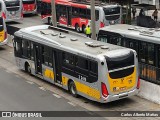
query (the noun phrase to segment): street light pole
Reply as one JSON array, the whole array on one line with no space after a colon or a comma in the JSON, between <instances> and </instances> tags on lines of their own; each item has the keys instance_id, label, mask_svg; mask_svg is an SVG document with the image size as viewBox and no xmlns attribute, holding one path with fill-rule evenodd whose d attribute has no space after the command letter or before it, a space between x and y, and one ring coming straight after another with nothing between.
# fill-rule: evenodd
<instances>
[{"instance_id":1,"label":"street light pole","mask_svg":"<svg viewBox=\"0 0 160 120\"><path fill-rule=\"evenodd\" d=\"M95 20L95 0L90 0L91 2L91 24L92 38L94 40L96 40L96 33Z\"/></svg>"},{"instance_id":2,"label":"street light pole","mask_svg":"<svg viewBox=\"0 0 160 120\"><path fill-rule=\"evenodd\" d=\"M57 22L56 15L56 11L55 0L51 0L51 4L52 12L52 23L54 27L57 27Z\"/></svg>"}]
</instances>

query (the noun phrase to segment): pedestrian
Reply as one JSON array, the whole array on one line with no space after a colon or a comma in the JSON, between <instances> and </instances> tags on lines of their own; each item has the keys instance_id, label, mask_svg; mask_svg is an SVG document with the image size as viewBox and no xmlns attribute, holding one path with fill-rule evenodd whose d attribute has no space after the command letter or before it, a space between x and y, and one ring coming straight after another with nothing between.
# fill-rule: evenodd
<instances>
[{"instance_id":1,"label":"pedestrian","mask_svg":"<svg viewBox=\"0 0 160 120\"><path fill-rule=\"evenodd\" d=\"M132 8L133 19L135 19L136 9L137 8Z\"/></svg>"},{"instance_id":2,"label":"pedestrian","mask_svg":"<svg viewBox=\"0 0 160 120\"><path fill-rule=\"evenodd\" d=\"M157 22L158 16L158 10L156 8L152 15L153 16L155 21Z\"/></svg>"},{"instance_id":3,"label":"pedestrian","mask_svg":"<svg viewBox=\"0 0 160 120\"><path fill-rule=\"evenodd\" d=\"M139 16L142 16L140 17L145 16L145 13L143 9L141 9L139 13Z\"/></svg>"},{"instance_id":4,"label":"pedestrian","mask_svg":"<svg viewBox=\"0 0 160 120\"><path fill-rule=\"evenodd\" d=\"M86 36L91 38L91 29L89 25L85 28L85 30Z\"/></svg>"}]
</instances>

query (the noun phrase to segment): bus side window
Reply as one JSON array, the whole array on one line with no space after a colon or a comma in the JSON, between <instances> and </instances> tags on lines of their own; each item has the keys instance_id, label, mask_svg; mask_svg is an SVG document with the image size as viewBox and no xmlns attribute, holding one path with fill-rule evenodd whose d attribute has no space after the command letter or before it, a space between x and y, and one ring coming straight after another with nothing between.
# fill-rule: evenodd
<instances>
[{"instance_id":1,"label":"bus side window","mask_svg":"<svg viewBox=\"0 0 160 120\"><path fill-rule=\"evenodd\" d=\"M99 41L103 42L108 43L108 36L100 36L98 37L98 41Z\"/></svg>"},{"instance_id":2,"label":"bus side window","mask_svg":"<svg viewBox=\"0 0 160 120\"><path fill-rule=\"evenodd\" d=\"M110 40L112 44L121 46L122 42L122 38L117 36L110 36Z\"/></svg>"},{"instance_id":3,"label":"bus side window","mask_svg":"<svg viewBox=\"0 0 160 120\"><path fill-rule=\"evenodd\" d=\"M84 9L80 8L79 11L80 17L82 18L86 18L86 11L87 13L86 9Z\"/></svg>"},{"instance_id":4,"label":"bus side window","mask_svg":"<svg viewBox=\"0 0 160 120\"><path fill-rule=\"evenodd\" d=\"M76 66L83 69L88 70L88 60L82 57L78 57L78 59L76 61Z\"/></svg>"},{"instance_id":5,"label":"bus side window","mask_svg":"<svg viewBox=\"0 0 160 120\"><path fill-rule=\"evenodd\" d=\"M72 15L75 16L79 16L79 8L72 7Z\"/></svg>"},{"instance_id":6,"label":"bus side window","mask_svg":"<svg viewBox=\"0 0 160 120\"><path fill-rule=\"evenodd\" d=\"M52 66L52 49L47 46L43 46L42 49L42 61L45 65L53 67Z\"/></svg>"},{"instance_id":7,"label":"bus side window","mask_svg":"<svg viewBox=\"0 0 160 120\"><path fill-rule=\"evenodd\" d=\"M23 38L22 43L22 55L25 57L30 59L30 42L28 40L24 40Z\"/></svg>"},{"instance_id":8,"label":"bus side window","mask_svg":"<svg viewBox=\"0 0 160 120\"><path fill-rule=\"evenodd\" d=\"M140 62L146 63L148 61L146 60L147 54L147 44L145 42L141 42L139 46L139 58Z\"/></svg>"},{"instance_id":9,"label":"bus side window","mask_svg":"<svg viewBox=\"0 0 160 120\"><path fill-rule=\"evenodd\" d=\"M71 55L73 54L63 52L62 55L63 63L71 65L74 65L74 55Z\"/></svg>"},{"instance_id":10,"label":"bus side window","mask_svg":"<svg viewBox=\"0 0 160 120\"><path fill-rule=\"evenodd\" d=\"M34 60L34 46L32 41L31 43L31 60L35 61Z\"/></svg>"},{"instance_id":11,"label":"bus side window","mask_svg":"<svg viewBox=\"0 0 160 120\"><path fill-rule=\"evenodd\" d=\"M149 42L148 46L148 50L147 48L148 52L148 57L147 55L148 60L148 64L153 65L155 64L155 56L154 58L155 54L155 48L154 44L150 44Z\"/></svg>"},{"instance_id":12,"label":"bus side window","mask_svg":"<svg viewBox=\"0 0 160 120\"><path fill-rule=\"evenodd\" d=\"M93 61L90 61L90 70L91 72L96 74L97 76L98 72L98 63Z\"/></svg>"},{"instance_id":13,"label":"bus side window","mask_svg":"<svg viewBox=\"0 0 160 120\"><path fill-rule=\"evenodd\" d=\"M138 42L137 41L133 39L129 39L128 44L129 46L128 47L135 50L137 53L138 51Z\"/></svg>"},{"instance_id":14,"label":"bus side window","mask_svg":"<svg viewBox=\"0 0 160 120\"><path fill-rule=\"evenodd\" d=\"M160 68L160 47L158 47L158 68Z\"/></svg>"},{"instance_id":15,"label":"bus side window","mask_svg":"<svg viewBox=\"0 0 160 120\"><path fill-rule=\"evenodd\" d=\"M14 44L15 56L20 57L21 57L21 53L22 49L21 51L22 45L20 38L19 38L15 36L14 39Z\"/></svg>"}]
</instances>

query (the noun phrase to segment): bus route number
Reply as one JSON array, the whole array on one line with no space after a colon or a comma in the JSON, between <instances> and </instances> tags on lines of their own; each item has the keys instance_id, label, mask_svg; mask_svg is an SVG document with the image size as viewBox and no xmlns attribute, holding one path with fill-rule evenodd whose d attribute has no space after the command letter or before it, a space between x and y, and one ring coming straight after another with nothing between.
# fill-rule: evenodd
<instances>
[{"instance_id":1,"label":"bus route number","mask_svg":"<svg viewBox=\"0 0 160 120\"><path fill-rule=\"evenodd\" d=\"M79 79L86 82L86 77L79 75L78 74Z\"/></svg>"}]
</instances>

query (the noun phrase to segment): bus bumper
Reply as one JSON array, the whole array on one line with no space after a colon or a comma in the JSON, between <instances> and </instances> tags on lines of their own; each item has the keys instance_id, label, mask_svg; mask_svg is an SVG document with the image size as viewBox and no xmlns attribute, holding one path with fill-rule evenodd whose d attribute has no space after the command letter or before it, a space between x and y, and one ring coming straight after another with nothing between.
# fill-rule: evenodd
<instances>
[{"instance_id":1,"label":"bus bumper","mask_svg":"<svg viewBox=\"0 0 160 120\"><path fill-rule=\"evenodd\" d=\"M36 9L32 11L23 11L23 14L37 14L37 9Z\"/></svg>"},{"instance_id":2,"label":"bus bumper","mask_svg":"<svg viewBox=\"0 0 160 120\"><path fill-rule=\"evenodd\" d=\"M138 94L139 90L140 89L134 89L134 90L126 92L127 93L123 93L115 95L108 95L108 97L104 98L102 98L100 102L103 103L105 103L118 100L121 99L133 96L134 95Z\"/></svg>"},{"instance_id":3,"label":"bus bumper","mask_svg":"<svg viewBox=\"0 0 160 120\"><path fill-rule=\"evenodd\" d=\"M23 20L23 17L17 17L19 18L7 19L6 18L5 22L10 22L15 21L19 21Z\"/></svg>"},{"instance_id":4,"label":"bus bumper","mask_svg":"<svg viewBox=\"0 0 160 120\"><path fill-rule=\"evenodd\" d=\"M0 47L2 45L6 45L8 42L8 38L6 39L2 42L0 42Z\"/></svg>"}]
</instances>

